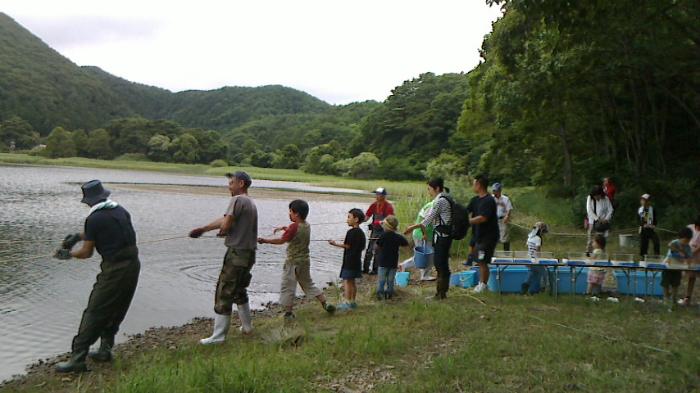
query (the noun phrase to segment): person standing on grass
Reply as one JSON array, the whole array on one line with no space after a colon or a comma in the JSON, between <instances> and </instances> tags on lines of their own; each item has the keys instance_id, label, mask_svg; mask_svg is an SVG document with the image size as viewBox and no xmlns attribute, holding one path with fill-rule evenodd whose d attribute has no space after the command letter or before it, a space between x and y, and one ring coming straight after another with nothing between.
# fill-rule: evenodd
<instances>
[{"instance_id":1,"label":"person standing on grass","mask_svg":"<svg viewBox=\"0 0 700 393\"><path fill-rule=\"evenodd\" d=\"M207 231L218 230L217 236L225 238L226 251L216 287L214 308L215 314L213 333L210 337L200 340L201 345L219 344L224 342L229 330L233 303L237 305L238 316L241 324L240 331L246 335L251 334L253 329L247 289L252 279L251 270L255 263L256 259L258 220L257 208L254 202L248 195L248 190L252 183L251 177L245 172L239 171L232 174L226 174L228 181L228 188L232 197L223 217L217 219L205 226L193 229L188 235L193 238L198 238Z\"/></svg>"},{"instance_id":2,"label":"person standing on grass","mask_svg":"<svg viewBox=\"0 0 700 393\"><path fill-rule=\"evenodd\" d=\"M479 267L480 277L480 282L474 289L475 293L480 293L488 289L487 284L489 277L489 264L494 254L499 238L499 232L497 210L496 203L492 195L488 193L488 178L484 175L479 175L474 180L473 185L473 189L479 198L476 202L475 210L470 219L470 224L474 225L474 235L475 251L477 255L477 263Z\"/></svg>"},{"instance_id":3,"label":"person standing on grass","mask_svg":"<svg viewBox=\"0 0 700 393\"><path fill-rule=\"evenodd\" d=\"M587 235L587 253L591 253L593 249L593 238L598 235L602 235L607 239L609 234L610 224L613 213L613 207L608 198L605 194L602 187L595 185L587 198L586 206L588 222Z\"/></svg>"},{"instance_id":4,"label":"person standing on grass","mask_svg":"<svg viewBox=\"0 0 700 393\"><path fill-rule=\"evenodd\" d=\"M307 296L314 297L318 300L325 311L332 313L336 310L332 304L328 304L322 291L314 285L310 273L310 254L309 250L311 227L306 221L309 211L309 206L307 202L302 200L294 200L289 205L289 217L292 222L289 226L275 228L274 233L284 231L281 238L273 239L259 238L257 243L279 245L288 243L286 260L284 264L280 294L280 304L286 309L284 318L289 321L294 319L293 306L297 284L299 285Z\"/></svg>"},{"instance_id":5,"label":"person standing on grass","mask_svg":"<svg viewBox=\"0 0 700 393\"><path fill-rule=\"evenodd\" d=\"M606 269L599 267L590 267L587 277L587 294L592 296L589 298L594 301L598 301L601 299L597 296L601 294L606 274ZM596 234L592 241L592 254L593 258L605 258L606 239L602 234Z\"/></svg>"},{"instance_id":6,"label":"person standing on grass","mask_svg":"<svg viewBox=\"0 0 700 393\"><path fill-rule=\"evenodd\" d=\"M434 228L431 224L426 227L426 236L424 236L421 228L417 228L413 230L412 235L413 241L416 246L422 245L426 248L432 249L433 245L432 241L433 237L433 232ZM426 268L419 268L419 276L421 281L433 281L436 279L430 276L433 266L433 255L429 254ZM415 221L416 224L422 222L432 208L434 202L431 200L423 206L421 210L419 211ZM399 271L404 271L407 269L415 267L415 255L401 263L399 267Z\"/></svg>"},{"instance_id":7,"label":"person standing on grass","mask_svg":"<svg viewBox=\"0 0 700 393\"><path fill-rule=\"evenodd\" d=\"M687 226L687 228L691 230L692 234L691 240L689 244L691 248L692 256L689 263L695 267L700 267L700 214L695 219L694 223ZM680 300L678 304L685 305L691 305L692 297L696 279L698 272L690 271L685 273L688 277L687 290L685 298Z\"/></svg>"},{"instance_id":8,"label":"person standing on grass","mask_svg":"<svg viewBox=\"0 0 700 393\"><path fill-rule=\"evenodd\" d=\"M441 178L435 178L427 182L429 196L434 198L432 208L421 223L415 224L410 226L405 230L404 235L408 235L417 228L420 228L425 239L427 239L427 226L432 225L434 229L433 238L434 253L433 258L434 263L437 274L435 298L439 300L447 298L447 293L449 289L449 282L451 273L449 264L450 250L452 243L452 212L453 201L449 195L449 191L444 185L444 180Z\"/></svg>"},{"instance_id":9,"label":"person standing on grass","mask_svg":"<svg viewBox=\"0 0 700 393\"><path fill-rule=\"evenodd\" d=\"M650 240L653 242L654 250L654 255L660 255L660 243L659 236L656 234L655 229L657 225L657 210L652 206L651 197L649 194L643 194L640 199L640 207L638 211L640 242L640 255L643 259L647 254Z\"/></svg>"},{"instance_id":10,"label":"person standing on grass","mask_svg":"<svg viewBox=\"0 0 700 393\"><path fill-rule=\"evenodd\" d=\"M355 280L362 277L362 252L365 248L366 240L364 232L359 228L360 224L365 218L364 213L359 209L355 208L350 210L347 216L347 224L351 227L347 232L343 243L339 243L334 240L329 240L330 245L344 249L343 256L343 261L341 269L340 276L344 284L344 292L345 302L338 307L338 311L348 311L357 308L356 300L357 288Z\"/></svg>"},{"instance_id":11,"label":"person standing on grass","mask_svg":"<svg viewBox=\"0 0 700 393\"><path fill-rule=\"evenodd\" d=\"M693 253L689 243L693 237L693 231L687 227L683 227L678 234L678 239L673 240L668 244L669 250L664 262L667 264L677 264L691 261ZM662 273L662 280L661 284L664 290L664 300L675 306L678 288L681 282L682 272L678 270L664 270Z\"/></svg>"},{"instance_id":12,"label":"person standing on grass","mask_svg":"<svg viewBox=\"0 0 700 393\"><path fill-rule=\"evenodd\" d=\"M64 261L72 258L85 259L90 258L96 249L101 256L100 272L94 285L76 335L72 341L70 360L56 364L56 371L60 373L87 371L86 356L97 362L107 362L112 360L112 349L116 334L128 310L138 283L140 267L136 238L130 215L122 206L109 199L110 191L105 189L99 180L94 180L81 185L83 196L81 202L89 206L90 210L84 224L84 232L66 236L61 247L53 256ZM99 351L89 352L90 346L100 338ZM70 251L79 241L83 241L82 247L76 251Z\"/></svg>"},{"instance_id":13,"label":"person standing on grass","mask_svg":"<svg viewBox=\"0 0 700 393\"><path fill-rule=\"evenodd\" d=\"M365 255L363 266L363 274L377 275L376 246L376 242L383 231L381 223L383 219L390 215L394 215L394 208L392 204L386 200L387 192L386 188L377 188L375 192L376 201L370 205L365 214L365 221L370 221L369 228L369 240Z\"/></svg>"},{"instance_id":14,"label":"person standing on grass","mask_svg":"<svg viewBox=\"0 0 700 393\"><path fill-rule=\"evenodd\" d=\"M393 297L394 290L393 290L396 271L398 266L399 252L399 247L408 247L408 241L401 235L396 233L399 224L398 220L395 216L391 215L383 220L382 224L384 231L377 241L377 250L380 255L378 277L377 298L389 300Z\"/></svg>"},{"instance_id":15,"label":"person standing on grass","mask_svg":"<svg viewBox=\"0 0 700 393\"><path fill-rule=\"evenodd\" d=\"M537 258L542 249L543 237L548 231L548 226L542 222L537 222L528 236L527 242L528 254L530 258ZM526 280L521 287L521 294L535 294L541 291L541 282L546 270L544 266L528 266L528 274Z\"/></svg>"},{"instance_id":16,"label":"person standing on grass","mask_svg":"<svg viewBox=\"0 0 700 393\"><path fill-rule=\"evenodd\" d=\"M498 220L499 234L500 237L499 242L503 244L504 251L510 251L510 237L509 224L513 207L509 197L502 193L502 183L493 183L492 189L493 197L496 203Z\"/></svg>"}]
</instances>

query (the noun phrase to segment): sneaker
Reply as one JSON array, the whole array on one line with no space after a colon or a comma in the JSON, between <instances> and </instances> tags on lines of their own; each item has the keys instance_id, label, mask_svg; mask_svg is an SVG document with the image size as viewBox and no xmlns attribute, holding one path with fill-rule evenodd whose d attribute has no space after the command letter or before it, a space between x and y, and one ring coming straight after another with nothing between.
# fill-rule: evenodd
<instances>
[{"instance_id":1,"label":"sneaker","mask_svg":"<svg viewBox=\"0 0 700 393\"><path fill-rule=\"evenodd\" d=\"M481 282L473 288L475 293L480 293L484 292L488 289L486 284L482 282Z\"/></svg>"},{"instance_id":2,"label":"sneaker","mask_svg":"<svg viewBox=\"0 0 700 393\"><path fill-rule=\"evenodd\" d=\"M643 303L645 302L645 299L639 297L635 297L634 301L636 302Z\"/></svg>"},{"instance_id":3,"label":"sneaker","mask_svg":"<svg viewBox=\"0 0 700 393\"><path fill-rule=\"evenodd\" d=\"M330 314L332 314L336 311L336 307L332 304L328 303L324 305L324 310Z\"/></svg>"},{"instance_id":4,"label":"sneaker","mask_svg":"<svg viewBox=\"0 0 700 393\"><path fill-rule=\"evenodd\" d=\"M608 296L607 301L614 303L619 303L619 299L615 297L609 297Z\"/></svg>"},{"instance_id":5,"label":"sneaker","mask_svg":"<svg viewBox=\"0 0 700 393\"><path fill-rule=\"evenodd\" d=\"M596 302L601 301L599 300L601 299L596 296L591 296L589 299L594 302Z\"/></svg>"},{"instance_id":6,"label":"sneaker","mask_svg":"<svg viewBox=\"0 0 700 393\"><path fill-rule=\"evenodd\" d=\"M357 308L357 303L353 302L349 304L351 309L353 309L353 310Z\"/></svg>"},{"instance_id":7,"label":"sneaker","mask_svg":"<svg viewBox=\"0 0 700 393\"><path fill-rule=\"evenodd\" d=\"M294 321L295 319L296 318L294 313L287 311L289 312L285 312L284 316L284 320L288 322Z\"/></svg>"},{"instance_id":8,"label":"sneaker","mask_svg":"<svg viewBox=\"0 0 700 393\"><path fill-rule=\"evenodd\" d=\"M426 276L428 277L423 277L419 280L422 281L435 281L436 279L437 278L430 276Z\"/></svg>"},{"instance_id":9,"label":"sneaker","mask_svg":"<svg viewBox=\"0 0 700 393\"><path fill-rule=\"evenodd\" d=\"M353 309L350 303L342 303L337 307L337 311L340 312L345 312L350 311Z\"/></svg>"},{"instance_id":10,"label":"sneaker","mask_svg":"<svg viewBox=\"0 0 700 393\"><path fill-rule=\"evenodd\" d=\"M686 306L690 304L689 298L688 297L684 297L686 298L679 299L677 303L682 306Z\"/></svg>"}]
</instances>

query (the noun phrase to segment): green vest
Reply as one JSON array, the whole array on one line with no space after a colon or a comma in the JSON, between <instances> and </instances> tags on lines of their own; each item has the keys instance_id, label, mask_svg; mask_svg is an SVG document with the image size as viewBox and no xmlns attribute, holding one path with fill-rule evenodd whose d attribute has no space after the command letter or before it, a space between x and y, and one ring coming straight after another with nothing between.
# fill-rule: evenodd
<instances>
[{"instance_id":1,"label":"green vest","mask_svg":"<svg viewBox=\"0 0 700 393\"><path fill-rule=\"evenodd\" d=\"M298 223L297 231L293 239L288 243L286 263L294 265L310 264L309 248L310 238L310 225L305 222L303 223Z\"/></svg>"}]
</instances>

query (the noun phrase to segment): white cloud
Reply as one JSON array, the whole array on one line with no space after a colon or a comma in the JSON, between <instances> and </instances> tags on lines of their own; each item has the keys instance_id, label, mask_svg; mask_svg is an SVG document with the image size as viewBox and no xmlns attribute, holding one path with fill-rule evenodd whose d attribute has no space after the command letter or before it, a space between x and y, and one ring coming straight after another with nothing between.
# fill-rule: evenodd
<instances>
[{"instance_id":1,"label":"white cloud","mask_svg":"<svg viewBox=\"0 0 700 393\"><path fill-rule=\"evenodd\" d=\"M129 0L116 2L29 0L5 0L3 10L64 55L80 65L95 65L126 79L179 91L189 89L210 89L228 85L255 86L269 84L281 84L306 91L332 103L341 103L369 99L383 100L397 84L428 71L439 73L467 71L479 63L478 48L501 11L486 6L483 0L384 1L355 0L351 1L316 0L282 1L267 0L247 1L204 0L196 2Z\"/></svg>"}]
</instances>

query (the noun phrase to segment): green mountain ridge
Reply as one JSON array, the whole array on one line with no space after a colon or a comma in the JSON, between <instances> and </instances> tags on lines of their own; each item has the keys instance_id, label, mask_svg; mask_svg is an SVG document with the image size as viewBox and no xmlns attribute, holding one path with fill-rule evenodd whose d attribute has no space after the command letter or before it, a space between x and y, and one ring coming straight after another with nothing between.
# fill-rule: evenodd
<instances>
[{"instance_id":1,"label":"green mountain ridge","mask_svg":"<svg viewBox=\"0 0 700 393\"><path fill-rule=\"evenodd\" d=\"M102 126L110 120L124 117L139 116L156 120L173 120L185 126L224 130L239 126L248 121L270 115L321 112L332 107L328 103L299 90L277 85L254 87L224 87L209 91L191 90L174 93L165 89L132 82L108 73L95 66L78 66L60 54L4 13L0 13L0 53L4 54L0 59L0 120L18 116L26 120L44 135L57 125L72 129L80 128L91 129Z\"/></svg>"}]
</instances>

